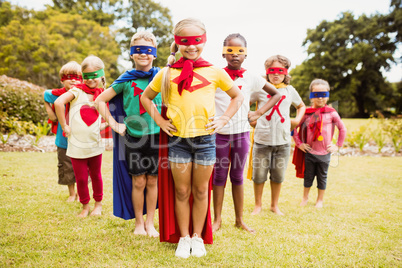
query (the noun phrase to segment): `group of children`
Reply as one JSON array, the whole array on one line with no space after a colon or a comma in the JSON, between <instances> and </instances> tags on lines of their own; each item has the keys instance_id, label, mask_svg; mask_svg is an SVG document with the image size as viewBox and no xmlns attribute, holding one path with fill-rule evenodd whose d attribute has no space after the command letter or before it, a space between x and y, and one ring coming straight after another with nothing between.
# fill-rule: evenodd
<instances>
[{"instance_id":1,"label":"group of children","mask_svg":"<svg viewBox=\"0 0 402 268\"><path fill-rule=\"evenodd\" d=\"M90 215L100 215L102 208L103 184L100 170L103 150L100 134L100 130L108 125L113 129L113 214L124 219L136 219L134 233L154 237L160 236L160 242L178 243L175 255L182 258L193 256L199 257L207 255L204 244L212 244L212 234L221 227L224 192L228 174L232 185L236 226L250 232L256 232L243 221L243 175L249 153L251 162L249 173L254 183L255 207L252 215L262 211L262 195L265 181L269 172L271 191L271 212L282 214L278 206L280 192L290 154L292 129L297 148L294 157L298 177L304 176L304 192L302 206L307 203L309 190L316 175L319 192L316 207L322 206L330 155L342 146L346 130L336 111L326 105L329 95L329 84L323 80L314 80L310 86L312 107L307 109L296 90L289 84L290 80L288 73L290 62L287 58L279 55L268 58L265 63L266 75L265 79L242 68L242 64L247 56L247 42L241 34L231 34L224 40L222 54L228 65L223 69L218 68L200 57L207 39L205 25L197 19L184 19L175 25L173 32L174 38L166 67L161 70L152 66L157 54L157 46L155 36L148 32L138 32L132 38L130 48L134 69L125 72L107 90L102 60L94 56L87 57L80 66L73 61L62 67L60 74L64 89L45 91L45 105L51 121L59 123L56 138L59 160L59 183L68 185L70 193L69 201L75 200L74 181L75 176L79 200L84 205L79 217L86 217L90 212L89 204L88 173L91 177L95 207ZM331 143L335 125L340 129L337 145ZM159 210L159 232L155 229L153 219L157 206ZM212 188L213 192L214 220L212 224L210 208ZM296 118L290 119L290 108L292 104L297 110ZM255 111L249 111L252 103L257 103ZM71 158L73 175L68 163ZM177 51L183 56L176 60ZM49 106L54 102L55 110ZM65 137L69 137L66 147Z\"/></svg>"}]
</instances>

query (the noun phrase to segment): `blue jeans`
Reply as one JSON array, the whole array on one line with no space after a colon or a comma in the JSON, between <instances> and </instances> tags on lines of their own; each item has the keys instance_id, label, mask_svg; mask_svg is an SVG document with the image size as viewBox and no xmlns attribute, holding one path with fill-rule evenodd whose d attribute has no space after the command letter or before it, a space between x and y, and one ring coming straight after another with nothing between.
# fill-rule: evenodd
<instances>
[{"instance_id":1,"label":"blue jeans","mask_svg":"<svg viewBox=\"0 0 402 268\"><path fill-rule=\"evenodd\" d=\"M169 161L176 163L186 163L193 162L200 165L213 165L216 160L216 154L215 135L206 135L190 138L182 138L177 136L169 137Z\"/></svg>"}]
</instances>

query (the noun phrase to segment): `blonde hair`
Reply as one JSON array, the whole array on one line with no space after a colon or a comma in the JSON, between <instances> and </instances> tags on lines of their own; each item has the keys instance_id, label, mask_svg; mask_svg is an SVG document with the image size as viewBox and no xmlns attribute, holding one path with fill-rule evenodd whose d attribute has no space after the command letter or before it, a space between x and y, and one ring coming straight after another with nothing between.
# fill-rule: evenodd
<instances>
[{"instance_id":1,"label":"blonde hair","mask_svg":"<svg viewBox=\"0 0 402 268\"><path fill-rule=\"evenodd\" d=\"M171 55L168 57L167 62L167 67L164 68L164 72L162 80L161 90L162 98L163 101L166 105L168 102L168 96L169 98L171 84L170 83L170 68L176 61L175 55L174 54L178 51L178 47L174 40L170 47ZM176 24L173 30L173 34L175 35L179 35L180 37L180 33L184 28L188 27L193 26L199 27L202 30L204 35L206 31L205 25L199 20L194 18L188 18L180 21Z\"/></svg>"},{"instance_id":2,"label":"blonde hair","mask_svg":"<svg viewBox=\"0 0 402 268\"><path fill-rule=\"evenodd\" d=\"M89 55L91 56L86 57L81 64L81 69L84 74L86 72L84 71L88 68L92 67L97 70L104 69L105 67L104 63L103 62L99 57L93 55ZM103 89L106 89L106 80L105 76L102 76L101 79L102 79Z\"/></svg>"},{"instance_id":3,"label":"blonde hair","mask_svg":"<svg viewBox=\"0 0 402 268\"><path fill-rule=\"evenodd\" d=\"M265 61L264 65L266 70L275 62L279 62L281 64L287 69L289 69L291 65L291 63L289 59L284 56L280 55L275 55L270 57ZM285 75L285 77L283 83L289 86L291 77L288 73L288 75ZM266 75L266 80L270 83L268 75Z\"/></svg>"},{"instance_id":4,"label":"blonde hair","mask_svg":"<svg viewBox=\"0 0 402 268\"><path fill-rule=\"evenodd\" d=\"M152 43L155 48L157 47L157 43L156 38L151 32L144 31L140 31L140 32L135 33L132 37L130 44L130 46L134 46L134 42L140 39L143 39Z\"/></svg>"},{"instance_id":5,"label":"blonde hair","mask_svg":"<svg viewBox=\"0 0 402 268\"><path fill-rule=\"evenodd\" d=\"M71 61L62 66L59 72L59 75L60 79L61 79L63 75L73 74L78 75L82 75L81 66L75 61Z\"/></svg>"},{"instance_id":6,"label":"blonde hair","mask_svg":"<svg viewBox=\"0 0 402 268\"><path fill-rule=\"evenodd\" d=\"M328 91L330 91L330 87L328 82L326 80L320 79L314 79L311 83L309 87L310 92L312 92L313 87L317 85L323 85L327 87Z\"/></svg>"}]
</instances>

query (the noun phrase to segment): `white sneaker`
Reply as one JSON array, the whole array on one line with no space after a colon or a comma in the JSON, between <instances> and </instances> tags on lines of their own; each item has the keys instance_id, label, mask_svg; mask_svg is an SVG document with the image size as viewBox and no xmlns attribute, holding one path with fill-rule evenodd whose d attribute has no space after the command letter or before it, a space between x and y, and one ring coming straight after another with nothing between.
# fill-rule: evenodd
<instances>
[{"instance_id":1,"label":"white sneaker","mask_svg":"<svg viewBox=\"0 0 402 268\"><path fill-rule=\"evenodd\" d=\"M194 235L191 239L191 254L192 256L201 257L206 255L206 250L205 248L203 239L197 236L199 235L195 234Z\"/></svg>"},{"instance_id":2,"label":"white sneaker","mask_svg":"<svg viewBox=\"0 0 402 268\"><path fill-rule=\"evenodd\" d=\"M191 246L191 241L192 241L189 235L185 236L187 237L181 237L178 243L177 250L176 248L175 256L183 258L187 258L190 256Z\"/></svg>"}]
</instances>

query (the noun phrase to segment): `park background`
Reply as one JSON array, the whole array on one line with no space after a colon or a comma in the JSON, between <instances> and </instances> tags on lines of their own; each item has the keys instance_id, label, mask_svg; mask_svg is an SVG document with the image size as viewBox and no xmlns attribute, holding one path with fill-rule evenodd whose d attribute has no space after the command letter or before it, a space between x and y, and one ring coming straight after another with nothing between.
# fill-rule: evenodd
<instances>
[{"instance_id":1,"label":"park background","mask_svg":"<svg viewBox=\"0 0 402 268\"><path fill-rule=\"evenodd\" d=\"M402 24L401 1L290 1L286 3L270 1L253 1L250 5L243 1L187 1L177 0L155 1L146 0L72 1L62 0L34 1L0 1L0 197L0 266L33 267L141 267L202 266L233 267L279 266L326 267L400 267L402 259L401 144L401 34ZM272 54L284 54L292 60L292 83L308 105L308 86L312 79L318 77L328 80L331 86L331 102L345 120L348 130L345 146L332 159L324 210L318 210L313 207L314 190L308 207L299 208L302 191L302 181L296 178L293 165L289 163L280 203L285 216L280 218L265 209L260 216L250 216L254 201L251 181L245 181L245 221L257 230L256 236L235 229L230 184L226 190L223 217L223 228L214 234L214 245L207 246L208 256L201 259L178 260L174 255L175 246L146 237L133 236L134 221L125 221L112 216L112 157L110 140L104 140L109 149L104 154L102 171L105 185L104 212L101 218L76 219L81 204L66 204L65 188L57 184L57 158L54 145L54 136L50 135L41 94L45 89L60 87L58 73L61 66L72 59L80 62L89 54L98 55L105 61L108 85L128 67L128 41L137 30L151 30L157 35L159 44L156 65L163 67L169 52L167 48L172 40L171 30L174 23L190 15L205 21L209 37L204 57L220 67L225 67L220 54L223 39L231 32L241 32L248 40L249 55L244 66L257 73L263 73L263 61ZM265 188L264 204L269 205L269 189Z\"/></svg>"}]
</instances>

